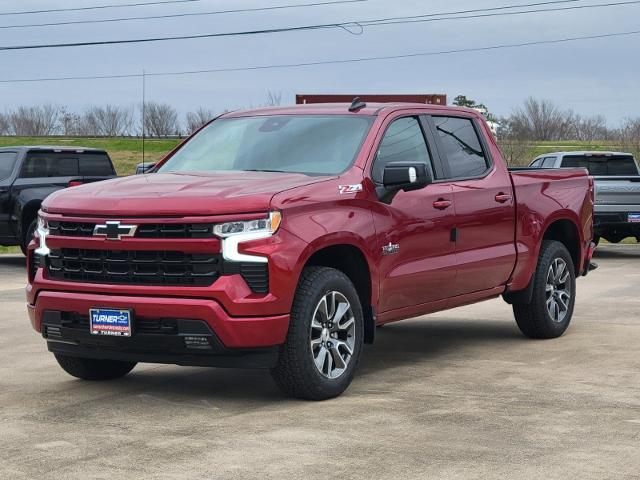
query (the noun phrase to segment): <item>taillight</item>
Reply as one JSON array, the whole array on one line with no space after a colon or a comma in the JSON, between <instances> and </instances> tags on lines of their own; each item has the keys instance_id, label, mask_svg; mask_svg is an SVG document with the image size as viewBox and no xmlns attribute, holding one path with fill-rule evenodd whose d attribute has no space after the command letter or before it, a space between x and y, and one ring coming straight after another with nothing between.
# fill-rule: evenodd
<instances>
[{"instance_id":1,"label":"taillight","mask_svg":"<svg viewBox=\"0 0 640 480\"><path fill-rule=\"evenodd\" d=\"M78 186L83 184L83 182L79 180L73 180L68 183L68 187L73 187Z\"/></svg>"}]
</instances>

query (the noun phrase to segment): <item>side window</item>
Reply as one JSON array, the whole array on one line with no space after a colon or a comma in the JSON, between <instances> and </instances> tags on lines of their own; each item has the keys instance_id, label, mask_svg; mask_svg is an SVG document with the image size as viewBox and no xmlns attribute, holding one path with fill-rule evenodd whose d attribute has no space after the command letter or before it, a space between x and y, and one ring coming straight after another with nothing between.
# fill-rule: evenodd
<instances>
[{"instance_id":1,"label":"side window","mask_svg":"<svg viewBox=\"0 0 640 480\"><path fill-rule=\"evenodd\" d=\"M543 159L537 159L529 166L534 167L540 167Z\"/></svg>"},{"instance_id":2,"label":"side window","mask_svg":"<svg viewBox=\"0 0 640 480\"><path fill-rule=\"evenodd\" d=\"M476 131L470 119L455 117L442 117L434 116L433 118L446 161L449 167L451 178L461 178L478 176L484 173L488 167L488 163Z\"/></svg>"},{"instance_id":3,"label":"side window","mask_svg":"<svg viewBox=\"0 0 640 480\"><path fill-rule=\"evenodd\" d=\"M29 154L25 160L21 174L21 178L57 177L74 176L78 175L78 157L63 157L58 155L38 154Z\"/></svg>"},{"instance_id":4,"label":"side window","mask_svg":"<svg viewBox=\"0 0 640 480\"><path fill-rule=\"evenodd\" d=\"M109 176L114 174L113 168L109 158L105 155L84 154L79 157L79 174L82 176Z\"/></svg>"},{"instance_id":5,"label":"side window","mask_svg":"<svg viewBox=\"0 0 640 480\"><path fill-rule=\"evenodd\" d=\"M16 152L0 152L0 180L7 178L12 172L15 165L16 157Z\"/></svg>"},{"instance_id":6,"label":"side window","mask_svg":"<svg viewBox=\"0 0 640 480\"><path fill-rule=\"evenodd\" d=\"M416 117L403 117L392 122L387 129L381 142L374 163L372 171L372 179L377 183L382 183L383 179L383 172L386 165L391 162L399 162L406 161L427 163L427 168L432 172L431 160L422 129Z\"/></svg>"},{"instance_id":7,"label":"side window","mask_svg":"<svg viewBox=\"0 0 640 480\"><path fill-rule=\"evenodd\" d=\"M542 167L545 168L552 168L555 166L555 162L556 158L554 157L545 157L543 162L542 163Z\"/></svg>"}]
</instances>

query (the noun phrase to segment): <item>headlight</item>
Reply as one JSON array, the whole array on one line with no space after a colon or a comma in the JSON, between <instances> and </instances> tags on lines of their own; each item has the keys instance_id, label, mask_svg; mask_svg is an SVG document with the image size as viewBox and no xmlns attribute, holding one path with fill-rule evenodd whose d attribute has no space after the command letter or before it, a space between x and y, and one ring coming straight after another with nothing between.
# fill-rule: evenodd
<instances>
[{"instance_id":1,"label":"headlight","mask_svg":"<svg viewBox=\"0 0 640 480\"><path fill-rule=\"evenodd\" d=\"M37 231L39 239L39 247L34 251L38 254L44 256L49 254L50 252L46 244L46 238L49 233L48 224L47 220L39 213L38 218Z\"/></svg>"},{"instance_id":2,"label":"headlight","mask_svg":"<svg viewBox=\"0 0 640 480\"><path fill-rule=\"evenodd\" d=\"M282 216L280 212L271 212L268 218L245 221L229 222L215 225L214 232L217 236L224 238L236 235L260 233L265 233L272 234L276 232L280 224Z\"/></svg>"},{"instance_id":3,"label":"headlight","mask_svg":"<svg viewBox=\"0 0 640 480\"><path fill-rule=\"evenodd\" d=\"M223 258L228 261L241 262L267 263L267 258L262 256L242 254L238 250L238 245L243 242L271 237L277 231L282 219L281 212L271 212L267 218L254 220L231 222L215 225L214 232L217 236L222 238L222 250Z\"/></svg>"}]
</instances>

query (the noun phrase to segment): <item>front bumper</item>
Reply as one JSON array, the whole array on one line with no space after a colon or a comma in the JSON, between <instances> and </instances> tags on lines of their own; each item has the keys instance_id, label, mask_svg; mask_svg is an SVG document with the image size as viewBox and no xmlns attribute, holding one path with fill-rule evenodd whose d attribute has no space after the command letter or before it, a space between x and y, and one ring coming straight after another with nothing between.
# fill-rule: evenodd
<instances>
[{"instance_id":1,"label":"front bumper","mask_svg":"<svg viewBox=\"0 0 640 480\"><path fill-rule=\"evenodd\" d=\"M278 346L284 342L288 327L289 315L253 317L230 317L215 300L198 299L121 296L44 291L39 293L35 304L28 304L28 313L33 327L47 339L49 351L73 356L142 362L167 363L183 365L254 367L273 367L277 359ZM88 322L89 309L97 306L130 309L134 312L133 335L129 338L102 337L89 334Z\"/></svg>"}]
</instances>

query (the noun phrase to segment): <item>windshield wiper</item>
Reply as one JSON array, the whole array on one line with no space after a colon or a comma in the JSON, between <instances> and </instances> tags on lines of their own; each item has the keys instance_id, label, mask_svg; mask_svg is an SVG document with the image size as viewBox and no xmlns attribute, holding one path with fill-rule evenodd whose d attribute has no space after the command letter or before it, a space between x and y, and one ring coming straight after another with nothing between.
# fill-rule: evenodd
<instances>
[{"instance_id":1,"label":"windshield wiper","mask_svg":"<svg viewBox=\"0 0 640 480\"><path fill-rule=\"evenodd\" d=\"M281 170L265 169L244 169L241 171L256 172L269 172L284 173L288 173L286 172Z\"/></svg>"}]
</instances>

